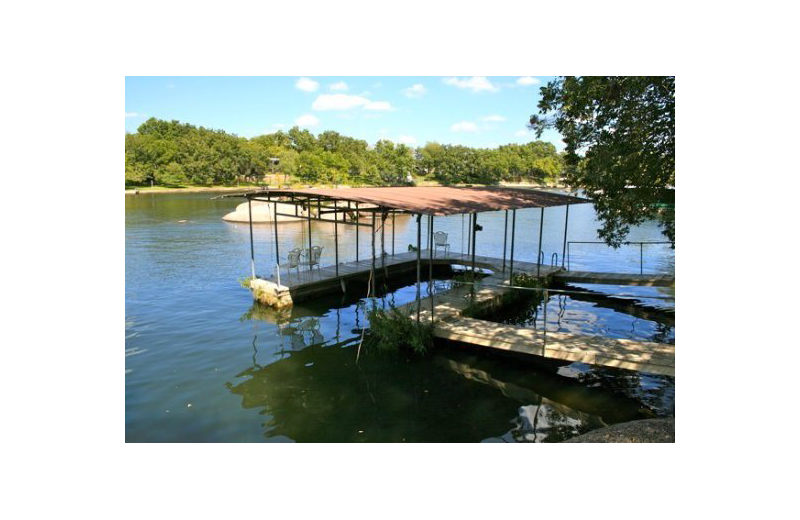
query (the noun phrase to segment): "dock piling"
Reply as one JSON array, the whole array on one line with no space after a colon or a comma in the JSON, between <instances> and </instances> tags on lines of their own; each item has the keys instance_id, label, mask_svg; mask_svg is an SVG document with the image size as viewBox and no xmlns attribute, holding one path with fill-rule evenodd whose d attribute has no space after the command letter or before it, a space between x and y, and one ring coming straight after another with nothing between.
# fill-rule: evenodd
<instances>
[{"instance_id":1,"label":"dock piling","mask_svg":"<svg viewBox=\"0 0 800 520\"><path fill-rule=\"evenodd\" d=\"M417 214L417 257L416 261L417 267L416 295L417 311L417 321L419 324L420 318L420 299L421 295L420 293L421 271L421 214Z\"/></svg>"},{"instance_id":2,"label":"dock piling","mask_svg":"<svg viewBox=\"0 0 800 520\"><path fill-rule=\"evenodd\" d=\"M334 200L334 238L335 260L335 268L336 276L339 276L339 271L338 248L338 201Z\"/></svg>"},{"instance_id":3,"label":"dock piling","mask_svg":"<svg viewBox=\"0 0 800 520\"><path fill-rule=\"evenodd\" d=\"M273 223L275 239L276 270L276 277L279 285L281 285L280 272L280 267L279 244L279 239L277 221L277 202L274 202L273 210L274 214Z\"/></svg>"},{"instance_id":4,"label":"dock piling","mask_svg":"<svg viewBox=\"0 0 800 520\"><path fill-rule=\"evenodd\" d=\"M562 269L564 266L566 253L567 243L568 220L569 216L569 209L570 205L566 203L566 212L564 232L564 243L562 251Z\"/></svg>"},{"instance_id":5,"label":"dock piling","mask_svg":"<svg viewBox=\"0 0 800 520\"><path fill-rule=\"evenodd\" d=\"M540 216L539 239L538 251L537 262L537 277L540 276L542 256L542 238L543 228L544 212L544 208L542 205L541 210Z\"/></svg>"},{"instance_id":6,"label":"dock piling","mask_svg":"<svg viewBox=\"0 0 800 520\"><path fill-rule=\"evenodd\" d=\"M249 224L250 243L251 249L251 274L253 279L257 278L256 277L255 269L254 264L254 244L252 224L252 212L251 201L249 197L248 198Z\"/></svg>"},{"instance_id":7,"label":"dock piling","mask_svg":"<svg viewBox=\"0 0 800 520\"><path fill-rule=\"evenodd\" d=\"M505 210L504 233L503 251L502 272L505 272L506 257L507 243L507 239L508 217L508 210Z\"/></svg>"},{"instance_id":8,"label":"dock piling","mask_svg":"<svg viewBox=\"0 0 800 520\"><path fill-rule=\"evenodd\" d=\"M509 281L511 282L513 279L514 254L515 238L515 229L516 213L516 209L512 209L512 234L511 239L510 262Z\"/></svg>"},{"instance_id":9,"label":"dock piling","mask_svg":"<svg viewBox=\"0 0 800 520\"><path fill-rule=\"evenodd\" d=\"M370 288L372 297L376 296L375 295L375 286L376 288L375 279L375 211L372 211L371 228L371 276L371 286Z\"/></svg>"},{"instance_id":10,"label":"dock piling","mask_svg":"<svg viewBox=\"0 0 800 520\"><path fill-rule=\"evenodd\" d=\"M473 212L472 215L472 234L471 232L472 240L472 250L471 254L472 274L472 279L474 283L475 279L475 263L476 243L477 221L477 213Z\"/></svg>"}]
</instances>

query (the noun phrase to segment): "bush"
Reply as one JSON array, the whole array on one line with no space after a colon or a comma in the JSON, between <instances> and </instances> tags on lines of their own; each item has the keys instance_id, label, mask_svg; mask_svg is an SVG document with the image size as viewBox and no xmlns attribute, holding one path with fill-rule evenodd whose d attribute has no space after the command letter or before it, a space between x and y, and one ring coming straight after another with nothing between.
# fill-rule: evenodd
<instances>
[{"instance_id":1,"label":"bush","mask_svg":"<svg viewBox=\"0 0 800 520\"><path fill-rule=\"evenodd\" d=\"M433 326L429 323L419 323L391 305L389 311L375 308L369 311L368 316L370 327L365 337L365 347L383 351L398 351L402 349L409 349L416 353L423 354L433 343Z\"/></svg>"},{"instance_id":2,"label":"bush","mask_svg":"<svg viewBox=\"0 0 800 520\"><path fill-rule=\"evenodd\" d=\"M462 316L502 323L517 324L526 322L534 318L538 308L544 300L544 291L530 291L522 289L512 289L507 291L501 296L490 303L479 303L471 305L462 311ZM539 278L523 273L516 273L511 280L511 286L531 288L546 288L549 284L549 278Z\"/></svg>"}]
</instances>

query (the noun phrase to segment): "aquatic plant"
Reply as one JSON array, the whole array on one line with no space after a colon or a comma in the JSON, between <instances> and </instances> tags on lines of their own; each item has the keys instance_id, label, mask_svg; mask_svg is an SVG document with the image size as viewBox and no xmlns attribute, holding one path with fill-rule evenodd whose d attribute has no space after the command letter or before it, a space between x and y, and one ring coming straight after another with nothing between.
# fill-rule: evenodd
<instances>
[{"instance_id":1,"label":"aquatic plant","mask_svg":"<svg viewBox=\"0 0 800 520\"><path fill-rule=\"evenodd\" d=\"M251 283L253 279L254 281L254 277L250 276L247 277L238 279L239 284L244 288L249 289L251 289Z\"/></svg>"},{"instance_id":2,"label":"aquatic plant","mask_svg":"<svg viewBox=\"0 0 800 520\"><path fill-rule=\"evenodd\" d=\"M471 283L475 281L478 281L487 276L486 274L479 271L464 270L464 271L457 273L452 276L452 280L456 282Z\"/></svg>"},{"instance_id":3,"label":"aquatic plant","mask_svg":"<svg viewBox=\"0 0 800 520\"><path fill-rule=\"evenodd\" d=\"M462 311L463 316L478 319L485 319L501 323L519 323L536 317L538 307L544 301L544 291L537 289L543 289L549 286L551 280L547 277L541 278L524 273L515 273L510 281L510 285L517 288L506 291L500 296L488 302L475 302Z\"/></svg>"},{"instance_id":4,"label":"aquatic plant","mask_svg":"<svg viewBox=\"0 0 800 520\"><path fill-rule=\"evenodd\" d=\"M370 327L365 337L364 345L368 348L373 348L380 351L399 351L403 349L409 349L415 353L424 354L433 343L433 324L418 322L396 308L391 304L388 310L374 308L368 312L368 316Z\"/></svg>"}]
</instances>

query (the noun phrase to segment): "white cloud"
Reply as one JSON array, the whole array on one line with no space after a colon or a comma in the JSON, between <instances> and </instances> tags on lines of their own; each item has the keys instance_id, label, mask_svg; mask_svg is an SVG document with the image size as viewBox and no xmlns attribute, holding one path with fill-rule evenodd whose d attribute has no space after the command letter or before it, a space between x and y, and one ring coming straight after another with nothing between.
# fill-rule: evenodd
<instances>
[{"instance_id":1,"label":"white cloud","mask_svg":"<svg viewBox=\"0 0 800 520\"><path fill-rule=\"evenodd\" d=\"M335 91L345 91L349 90L347 84L343 81L339 81L339 82L334 83L329 86L330 90Z\"/></svg>"},{"instance_id":2,"label":"white cloud","mask_svg":"<svg viewBox=\"0 0 800 520\"><path fill-rule=\"evenodd\" d=\"M499 115L491 115L483 117L482 116L481 120L487 122L502 122L506 120L506 117Z\"/></svg>"},{"instance_id":3,"label":"white cloud","mask_svg":"<svg viewBox=\"0 0 800 520\"><path fill-rule=\"evenodd\" d=\"M125 118L131 118L140 117L140 114L139 114L135 112L125 112Z\"/></svg>"},{"instance_id":4,"label":"white cloud","mask_svg":"<svg viewBox=\"0 0 800 520\"><path fill-rule=\"evenodd\" d=\"M529 76L524 76L526 77L521 77L516 80L516 84L518 85L525 86L529 86L541 83L539 79Z\"/></svg>"},{"instance_id":5,"label":"white cloud","mask_svg":"<svg viewBox=\"0 0 800 520\"><path fill-rule=\"evenodd\" d=\"M309 78L305 77L300 77L295 84L295 87L300 90L307 92L313 92L317 91L319 87L319 83Z\"/></svg>"},{"instance_id":6,"label":"white cloud","mask_svg":"<svg viewBox=\"0 0 800 520\"><path fill-rule=\"evenodd\" d=\"M530 132L527 130L519 130L514 133L515 136L524 137L528 137L530 136Z\"/></svg>"},{"instance_id":7,"label":"white cloud","mask_svg":"<svg viewBox=\"0 0 800 520\"><path fill-rule=\"evenodd\" d=\"M370 101L364 105L364 110L383 111L390 111L394 109L389 102L385 101Z\"/></svg>"},{"instance_id":8,"label":"white cloud","mask_svg":"<svg viewBox=\"0 0 800 520\"><path fill-rule=\"evenodd\" d=\"M472 122L462 121L451 126L451 131L458 132L477 132L478 129L476 124Z\"/></svg>"},{"instance_id":9,"label":"white cloud","mask_svg":"<svg viewBox=\"0 0 800 520\"><path fill-rule=\"evenodd\" d=\"M316 110L347 110L362 106L369 102L369 100L361 96L342 94L324 94L317 97L311 107Z\"/></svg>"},{"instance_id":10,"label":"white cloud","mask_svg":"<svg viewBox=\"0 0 800 520\"><path fill-rule=\"evenodd\" d=\"M363 96L340 94L323 94L318 96L311 106L316 110L348 110L361 107L366 110L379 111L384 111L393 109L390 103L386 101L372 101Z\"/></svg>"},{"instance_id":11,"label":"white cloud","mask_svg":"<svg viewBox=\"0 0 800 520\"><path fill-rule=\"evenodd\" d=\"M445 84L457 87L457 88L468 89L475 93L486 90L494 92L498 91L500 89L494 85L484 76L474 76L470 78L461 79L454 77L444 78L443 81Z\"/></svg>"},{"instance_id":12,"label":"white cloud","mask_svg":"<svg viewBox=\"0 0 800 520\"><path fill-rule=\"evenodd\" d=\"M417 139L413 136L401 135L397 140L397 142L408 145L416 145L417 143Z\"/></svg>"},{"instance_id":13,"label":"white cloud","mask_svg":"<svg viewBox=\"0 0 800 520\"><path fill-rule=\"evenodd\" d=\"M309 114L304 114L296 119L295 122L296 125L302 127L313 127L319 125L319 119L313 115Z\"/></svg>"},{"instance_id":14,"label":"white cloud","mask_svg":"<svg viewBox=\"0 0 800 520\"><path fill-rule=\"evenodd\" d=\"M405 96L411 98L419 98L425 95L427 91L423 84L415 84L406 88L402 91Z\"/></svg>"}]
</instances>

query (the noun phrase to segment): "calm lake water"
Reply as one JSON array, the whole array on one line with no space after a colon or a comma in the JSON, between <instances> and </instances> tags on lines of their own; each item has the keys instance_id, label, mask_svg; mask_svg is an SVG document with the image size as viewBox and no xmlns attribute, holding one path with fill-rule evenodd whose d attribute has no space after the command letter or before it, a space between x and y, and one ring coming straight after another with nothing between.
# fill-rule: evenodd
<instances>
[{"instance_id":1,"label":"calm lake water","mask_svg":"<svg viewBox=\"0 0 800 520\"><path fill-rule=\"evenodd\" d=\"M282 317L257 304L236 280L250 275L249 226L221 221L242 199L212 199L210 194L144 195L126 196L126 440L130 442L250 442L273 441L324 442L460 442L491 441L556 442L602 426L633 419L674 414L674 378L579 364L550 365L442 345L421 359L364 352L356 365L355 350L368 306L414 300L414 286L401 287L371 302L336 295L296 307ZM573 286L606 294L636 296L637 300L582 297L550 296L546 326L539 307L497 319L555 330L674 343L674 302L651 297L675 295L673 289L597 286ZM639 273L639 246L611 250L600 244L574 244L569 248L572 269ZM515 258L535 262L538 248L539 210L518 210ZM477 254L502 257L504 212L479 215ZM565 208L545 209L543 243L547 264L556 252L561 263ZM587 204L570 207L569 241L597 241L594 209ZM274 272L274 232L271 224L254 226L257 273L264 275ZM643 249L644 272L674 273L674 251L666 245L647 245ZM466 250L466 220L459 216L434 219L435 229L447 232L453 251ZM307 245L307 223L279 224L280 254ZM333 264L333 224L312 223L312 245L323 245L322 265ZM396 218L395 250L400 253L416 242L416 225L407 216ZM340 261L355 260L355 229L340 227ZM654 222L632 230L629 241L663 241ZM361 227L359 245L361 259L370 255L369 229ZM392 252L391 226L385 232L386 250ZM446 280L434 284L446 289Z\"/></svg>"}]
</instances>

